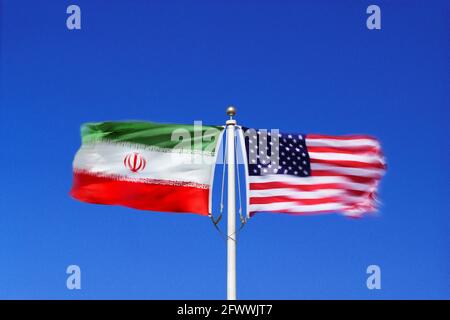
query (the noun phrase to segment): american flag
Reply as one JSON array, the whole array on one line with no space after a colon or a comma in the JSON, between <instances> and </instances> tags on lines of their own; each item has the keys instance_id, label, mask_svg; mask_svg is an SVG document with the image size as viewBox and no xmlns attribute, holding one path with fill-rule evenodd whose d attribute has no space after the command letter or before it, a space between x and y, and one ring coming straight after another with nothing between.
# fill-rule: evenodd
<instances>
[{"instance_id":1,"label":"american flag","mask_svg":"<svg viewBox=\"0 0 450 320\"><path fill-rule=\"evenodd\" d=\"M276 130L258 130L243 128L243 135L247 157L248 183L248 209L250 216L258 212L274 212L292 214L313 214L339 212L345 215L357 217L364 213L376 211L377 205L377 188L386 168L379 141L371 136L363 135L335 136L328 135L281 133Z\"/></svg>"}]
</instances>

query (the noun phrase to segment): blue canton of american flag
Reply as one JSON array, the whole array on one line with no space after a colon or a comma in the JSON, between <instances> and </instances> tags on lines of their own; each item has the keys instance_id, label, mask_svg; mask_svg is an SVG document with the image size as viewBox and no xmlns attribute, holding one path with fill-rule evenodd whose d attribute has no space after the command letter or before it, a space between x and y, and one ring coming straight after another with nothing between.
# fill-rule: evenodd
<instances>
[{"instance_id":1,"label":"blue canton of american flag","mask_svg":"<svg viewBox=\"0 0 450 320\"><path fill-rule=\"evenodd\" d=\"M270 174L282 174L306 177L310 175L310 162L304 136L303 134L282 134L274 130L276 137L272 137L272 132L265 130L258 130L246 129L246 141L247 159L249 159L249 163L248 167L250 176L254 176Z\"/></svg>"},{"instance_id":2,"label":"blue canton of american flag","mask_svg":"<svg viewBox=\"0 0 450 320\"><path fill-rule=\"evenodd\" d=\"M365 213L376 211L378 203L377 196L379 182L386 169L384 158L379 141L371 136L365 135L332 136L328 135L281 133L276 130L258 130L243 128L247 160L248 180L248 210L250 217L257 212L273 212L293 214L311 214L340 212L347 216L358 217Z\"/></svg>"}]
</instances>

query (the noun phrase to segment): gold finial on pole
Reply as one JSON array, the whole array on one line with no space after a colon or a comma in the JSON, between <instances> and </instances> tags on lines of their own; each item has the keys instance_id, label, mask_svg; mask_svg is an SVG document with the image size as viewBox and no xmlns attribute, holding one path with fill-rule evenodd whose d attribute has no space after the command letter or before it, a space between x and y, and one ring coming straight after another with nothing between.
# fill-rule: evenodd
<instances>
[{"instance_id":1,"label":"gold finial on pole","mask_svg":"<svg viewBox=\"0 0 450 320\"><path fill-rule=\"evenodd\" d=\"M229 117L230 115L230 119L233 119L233 116L236 115L236 108L234 106L230 105L227 109L226 112Z\"/></svg>"}]
</instances>

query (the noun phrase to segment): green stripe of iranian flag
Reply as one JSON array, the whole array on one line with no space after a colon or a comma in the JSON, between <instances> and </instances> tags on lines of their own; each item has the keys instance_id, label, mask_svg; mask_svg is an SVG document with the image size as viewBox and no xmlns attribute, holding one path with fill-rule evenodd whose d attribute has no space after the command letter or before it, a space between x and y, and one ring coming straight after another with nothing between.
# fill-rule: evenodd
<instances>
[{"instance_id":1,"label":"green stripe of iranian flag","mask_svg":"<svg viewBox=\"0 0 450 320\"><path fill-rule=\"evenodd\" d=\"M223 128L219 126L191 125L169 124L163 124L151 122L143 122L134 121L130 122L111 122L89 123L83 125L81 129L82 140L83 144L98 140L105 140L119 142L135 143L150 146L171 149L180 146L180 139L183 138L185 143L185 147L192 150L197 149L209 152L214 152L217 138Z\"/></svg>"},{"instance_id":2,"label":"green stripe of iranian flag","mask_svg":"<svg viewBox=\"0 0 450 320\"><path fill-rule=\"evenodd\" d=\"M210 211L211 186L217 146L221 137L222 127L191 125L183 125L161 124L149 122L101 122L82 125L82 144L73 161L74 181L71 193L75 198L85 202L123 205L139 209L159 211L192 212L207 215Z\"/></svg>"}]
</instances>

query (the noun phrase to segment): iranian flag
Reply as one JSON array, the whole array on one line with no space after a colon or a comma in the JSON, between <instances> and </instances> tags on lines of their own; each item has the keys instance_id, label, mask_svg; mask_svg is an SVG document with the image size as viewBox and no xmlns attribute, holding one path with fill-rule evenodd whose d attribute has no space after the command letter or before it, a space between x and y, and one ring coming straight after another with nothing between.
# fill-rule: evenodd
<instances>
[{"instance_id":1,"label":"iranian flag","mask_svg":"<svg viewBox=\"0 0 450 320\"><path fill-rule=\"evenodd\" d=\"M224 128L215 126L162 124L149 122L130 122L105 122L84 124L81 128L82 144L73 161L73 185L70 193L74 198L84 202L113 205L121 205L144 210L174 212L186 212L207 215L211 212L211 191L217 152Z\"/></svg>"}]
</instances>

